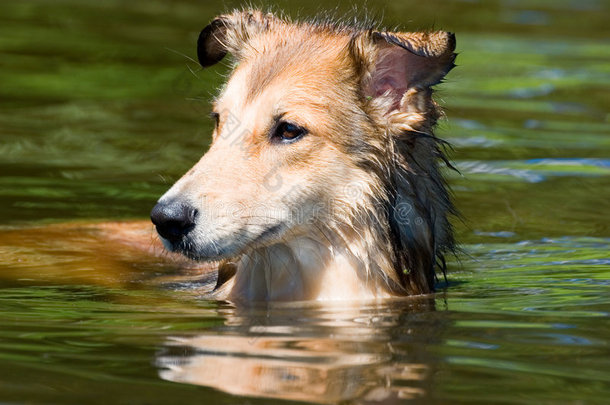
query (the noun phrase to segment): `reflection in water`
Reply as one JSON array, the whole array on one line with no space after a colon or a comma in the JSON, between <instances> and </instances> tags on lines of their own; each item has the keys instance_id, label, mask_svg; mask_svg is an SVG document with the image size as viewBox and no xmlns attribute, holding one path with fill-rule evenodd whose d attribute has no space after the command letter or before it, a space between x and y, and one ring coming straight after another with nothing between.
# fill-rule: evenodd
<instances>
[{"instance_id":1,"label":"reflection in water","mask_svg":"<svg viewBox=\"0 0 610 405\"><path fill-rule=\"evenodd\" d=\"M426 395L431 375L431 360L423 345L439 339L444 326L443 322L430 322L434 309L434 298L414 298L387 303L348 307L333 305L325 308L315 307L295 310L292 305L270 308L238 309L230 307L218 310L225 321L223 325L198 335L175 336L168 339L158 353L156 361L161 378L172 381L211 387L236 395L327 403L358 399L362 403L392 403L407 399L423 399Z\"/></svg>"}]
</instances>

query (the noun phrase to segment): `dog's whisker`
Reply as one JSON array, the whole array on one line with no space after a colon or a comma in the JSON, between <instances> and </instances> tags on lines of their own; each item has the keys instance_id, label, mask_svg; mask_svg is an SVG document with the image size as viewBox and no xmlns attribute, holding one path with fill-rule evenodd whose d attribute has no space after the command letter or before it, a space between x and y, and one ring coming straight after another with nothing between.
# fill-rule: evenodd
<instances>
[{"instance_id":1,"label":"dog's whisker","mask_svg":"<svg viewBox=\"0 0 610 405\"><path fill-rule=\"evenodd\" d=\"M178 55L183 57L188 60L194 63L198 66L199 66L199 62L198 62L192 58L185 54L174 49L167 47L165 47L165 49ZM188 65L187 66L191 72L196 78L197 76L191 69Z\"/></svg>"}]
</instances>

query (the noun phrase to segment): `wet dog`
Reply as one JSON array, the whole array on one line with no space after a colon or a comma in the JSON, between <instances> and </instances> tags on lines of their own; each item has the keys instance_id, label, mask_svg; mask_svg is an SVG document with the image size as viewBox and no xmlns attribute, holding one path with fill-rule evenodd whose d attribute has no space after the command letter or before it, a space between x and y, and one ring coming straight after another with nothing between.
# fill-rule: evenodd
<instances>
[{"instance_id":1,"label":"wet dog","mask_svg":"<svg viewBox=\"0 0 610 405\"><path fill-rule=\"evenodd\" d=\"M442 112L432 97L432 90L454 66L455 35L447 32L392 32L325 21L294 22L258 11L238 11L215 18L199 35L197 54L203 68L216 64L229 52L233 58L232 73L213 104L215 127L211 149L158 202L150 215L166 248L195 260L217 262L220 273L215 296L240 301L369 299L433 292L436 267L445 270L444 253L455 248L449 217L455 210L438 164L445 159L442 142L431 133Z\"/></svg>"}]
</instances>

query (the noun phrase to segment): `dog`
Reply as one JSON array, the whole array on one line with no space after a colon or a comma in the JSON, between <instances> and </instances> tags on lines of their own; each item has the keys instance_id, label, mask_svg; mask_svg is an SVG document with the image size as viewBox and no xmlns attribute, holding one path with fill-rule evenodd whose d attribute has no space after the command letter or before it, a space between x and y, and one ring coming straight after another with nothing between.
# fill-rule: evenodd
<instances>
[{"instance_id":1,"label":"dog","mask_svg":"<svg viewBox=\"0 0 610 405\"><path fill-rule=\"evenodd\" d=\"M166 248L194 260L218 263L218 281L213 296L234 301L364 300L433 293L437 266L445 274L445 254L456 249L449 217L456 212L439 164L447 161L444 142L433 135L433 128L443 113L432 97L433 89L455 65L455 36L448 32L393 32L329 21L297 22L257 10L241 10L216 17L200 34L197 45L197 58L203 68L216 64L229 54L233 57L232 72L213 104L214 133L211 146L201 159L159 199L150 216Z\"/></svg>"}]
</instances>

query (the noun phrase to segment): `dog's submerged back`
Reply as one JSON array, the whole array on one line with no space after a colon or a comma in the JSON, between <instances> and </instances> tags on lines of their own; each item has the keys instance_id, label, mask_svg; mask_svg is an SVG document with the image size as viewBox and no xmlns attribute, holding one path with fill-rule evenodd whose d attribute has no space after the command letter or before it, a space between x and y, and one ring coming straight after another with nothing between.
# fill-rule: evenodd
<instances>
[{"instance_id":1,"label":"dog's submerged back","mask_svg":"<svg viewBox=\"0 0 610 405\"><path fill-rule=\"evenodd\" d=\"M445 267L443 254L455 246L448 217L455 211L438 165L444 158L441 141L431 132L442 111L433 100L431 87L439 83L454 64L455 36L446 32L413 33L391 32L332 23L295 23L256 11L239 11L218 17L202 31L198 43L198 58L204 68L220 61L228 52L234 56L233 72L214 104L213 116L216 121L212 146L199 162L160 199L151 216L167 248L197 260L219 261L219 296L240 301L373 298L433 292L436 266Z\"/></svg>"}]
</instances>

